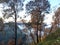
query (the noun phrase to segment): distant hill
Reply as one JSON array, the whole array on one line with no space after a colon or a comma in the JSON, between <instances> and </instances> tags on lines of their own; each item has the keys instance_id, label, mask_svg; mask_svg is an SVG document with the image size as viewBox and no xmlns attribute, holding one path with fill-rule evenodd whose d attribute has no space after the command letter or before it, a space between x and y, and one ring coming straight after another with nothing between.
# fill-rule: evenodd
<instances>
[{"instance_id":1,"label":"distant hill","mask_svg":"<svg viewBox=\"0 0 60 45\"><path fill-rule=\"evenodd\" d=\"M4 23L4 30L2 31L0 31L0 45L16 45L14 44L15 42L15 29L14 31L15 27L15 26L13 22L9 23ZM25 34L21 31L19 27L17 27L17 45L22 45L26 43L26 39L27 39Z\"/></svg>"}]
</instances>

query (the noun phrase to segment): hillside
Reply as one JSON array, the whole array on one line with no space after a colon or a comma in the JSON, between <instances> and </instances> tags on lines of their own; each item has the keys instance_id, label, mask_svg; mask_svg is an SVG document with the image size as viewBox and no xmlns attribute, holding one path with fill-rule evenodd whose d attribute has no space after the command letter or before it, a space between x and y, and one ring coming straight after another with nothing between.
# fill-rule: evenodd
<instances>
[{"instance_id":1,"label":"hillside","mask_svg":"<svg viewBox=\"0 0 60 45\"><path fill-rule=\"evenodd\" d=\"M56 31L56 32L49 34L44 41L38 44L39 45L60 45L60 29L59 27Z\"/></svg>"}]
</instances>

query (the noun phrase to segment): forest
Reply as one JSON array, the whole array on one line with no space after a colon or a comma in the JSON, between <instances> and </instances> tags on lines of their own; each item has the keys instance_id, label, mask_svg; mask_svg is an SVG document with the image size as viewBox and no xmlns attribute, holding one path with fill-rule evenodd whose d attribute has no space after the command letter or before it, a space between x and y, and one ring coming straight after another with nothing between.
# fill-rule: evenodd
<instances>
[{"instance_id":1,"label":"forest","mask_svg":"<svg viewBox=\"0 0 60 45\"><path fill-rule=\"evenodd\" d=\"M58 0L53 1L55 0L0 0L0 45L60 45L60 16L59 18L60 14L60 1Z\"/></svg>"}]
</instances>

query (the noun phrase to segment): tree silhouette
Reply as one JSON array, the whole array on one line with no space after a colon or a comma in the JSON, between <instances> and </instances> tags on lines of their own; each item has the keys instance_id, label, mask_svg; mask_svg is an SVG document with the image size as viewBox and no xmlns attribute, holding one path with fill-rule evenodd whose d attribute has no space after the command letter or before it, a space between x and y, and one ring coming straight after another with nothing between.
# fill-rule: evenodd
<instances>
[{"instance_id":1,"label":"tree silhouette","mask_svg":"<svg viewBox=\"0 0 60 45\"><path fill-rule=\"evenodd\" d=\"M15 21L14 25L15 23L15 45L17 44L17 12L21 10L22 10L23 3L22 2L24 1L20 0L0 0L1 4L2 3L7 5L4 5L8 7L6 8L7 9L3 8L3 17L6 18L13 17ZM14 14L14 18L13 16ZM5 2L6 3L4 3L4 2ZM19 7L19 8L18 9L18 7Z\"/></svg>"},{"instance_id":2,"label":"tree silhouette","mask_svg":"<svg viewBox=\"0 0 60 45\"><path fill-rule=\"evenodd\" d=\"M55 13L55 22L59 27L60 20L59 16L60 18L60 6Z\"/></svg>"},{"instance_id":3,"label":"tree silhouette","mask_svg":"<svg viewBox=\"0 0 60 45\"><path fill-rule=\"evenodd\" d=\"M4 27L3 19L1 17L0 19L0 31L3 31Z\"/></svg>"},{"instance_id":4,"label":"tree silhouette","mask_svg":"<svg viewBox=\"0 0 60 45\"><path fill-rule=\"evenodd\" d=\"M41 40L41 31L43 27L42 26L43 22L43 18L42 13L44 12L48 13L50 8L50 4L49 4L48 0L33 0L35 1L31 1L26 5L27 13L31 13L33 15L31 16L32 20L31 19L32 23L36 23L36 25L37 33L38 33L38 29L40 32L40 42ZM37 43L38 41L38 34L37 35ZM40 28L39 25L39 23L40 24ZM39 27L40 29L37 28ZM32 19L32 17L33 17L33 18ZM34 26L33 25L33 27L34 27Z\"/></svg>"},{"instance_id":5,"label":"tree silhouette","mask_svg":"<svg viewBox=\"0 0 60 45\"><path fill-rule=\"evenodd\" d=\"M54 23L53 21L52 26L50 32L50 33L56 31L56 30L60 25L60 7L55 11L55 15L53 17Z\"/></svg>"}]
</instances>

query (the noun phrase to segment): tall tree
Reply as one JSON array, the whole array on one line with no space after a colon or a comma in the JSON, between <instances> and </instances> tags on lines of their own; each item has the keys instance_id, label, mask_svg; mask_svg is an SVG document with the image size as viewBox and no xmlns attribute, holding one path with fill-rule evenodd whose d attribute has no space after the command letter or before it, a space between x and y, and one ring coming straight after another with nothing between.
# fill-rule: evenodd
<instances>
[{"instance_id":1,"label":"tall tree","mask_svg":"<svg viewBox=\"0 0 60 45\"><path fill-rule=\"evenodd\" d=\"M23 3L21 3L22 2L22 0L1 0L1 3L6 4L7 8L4 9L4 17L7 17L8 18L8 17L11 17L13 14L15 17L14 18L15 19L15 45L17 45L17 12L20 11L22 8L20 8L20 7L22 7L23 5L21 5L21 4L23 4ZM21 6L19 6L20 4ZM6 2L4 3L4 2ZM21 9L19 10L19 9ZM19 8L18 8L19 7ZM8 8L8 9L7 9Z\"/></svg>"},{"instance_id":2,"label":"tall tree","mask_svg":"<svg viewBox=\"0 0 60 45\"><path fill-rule=\"evenodd\" d=\"M44 12L48 13L49 11L48 11L50 9L50 5L49 3L48 0L33 0L33 1L31 1L26 5L26 8L28 13L31 13L32 14L32 17L31 18L32 18L32 24L33 22L36 23L37 26L36 28L37 28L37 42L38 42L38 30L40 30L40 41L41 41L41 30L43 29L41 27L42 27L42 23L43 23L43 18L41 14ZM38 29L40 23L40 29ZM32 17L33 17L33 18ZM35 19L36 19L36 20Z\"/></svg>"},{"instance_id":3,"label":"tall tree","mask_svg":"<svg viewBox=\"0 0 60 45\"><path fill-rule=\"evenodd\" d=\"M60 21L60 6L55 13L55 22L59 27Z\"/></svg>"},{"instance_id":4,"label":"tall tree","mask_svg":"<svg viewBox=\"0 0 60 45\"><path fill-rule=\"evenodd\" d=\"M3 19L1 17L0 19L0 31L3 31L4 27Z\"/></svg>"},{"instance_id":5,"label":"tall tree","mask_svg":"<svg viewBox=\"0 0 60 45\"><path fill-rule=\"evenodd\" d=\"M60 25L60 7L55 11L55 15L53 17L54 23L53 21L52 26L50 32L50 33L56 31L56 30Z\"/></svg>"}]
</instances>

